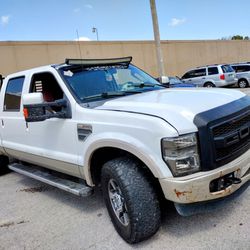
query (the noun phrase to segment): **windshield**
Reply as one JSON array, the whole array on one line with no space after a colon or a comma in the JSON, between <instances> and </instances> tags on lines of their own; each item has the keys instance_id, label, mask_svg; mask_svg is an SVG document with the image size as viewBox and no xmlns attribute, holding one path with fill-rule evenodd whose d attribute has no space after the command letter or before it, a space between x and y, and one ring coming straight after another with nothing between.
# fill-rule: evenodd
<instances>
[{"instance_id":1,"label":"windshield","mask_svg":"<svg viewBox=\"0 0 250 250\"><path fill-rule=\"evenodd\" d=\"M141 70L136 67L132 65L127 66L109 66L95 67L85 68L79 65L75 66L67 66L60 69L61 74L68 84L78 99L83 102L90 101L94 101L107 98L123 96L129 94L141 93L142 92L160 89L164 88L160 83L150 76Z\"/></svg>"}]
</instances>

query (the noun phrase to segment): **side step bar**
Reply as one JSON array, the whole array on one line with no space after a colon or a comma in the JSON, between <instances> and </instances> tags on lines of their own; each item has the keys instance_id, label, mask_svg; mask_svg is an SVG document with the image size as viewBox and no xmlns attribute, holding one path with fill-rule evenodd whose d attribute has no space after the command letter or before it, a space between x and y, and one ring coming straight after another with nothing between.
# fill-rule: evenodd
<instances>
[{"instance_id":1,"label":"side step bar","mask_svg":"<svg viewBox=\"0 0 250 250\"><path fill-rule=\"evenodd\" d=\"M90 196L93 192L93 188L88 186L87 185L72 181L65 178L61 178L54 175L48 172L39 169L39 170L35 167L23 165L19 163L13 163L8 166L9 168L10 169L14 171L23 175L27 176L45 183L63 190L82 197Z\"/></svg>"}]
</instances>

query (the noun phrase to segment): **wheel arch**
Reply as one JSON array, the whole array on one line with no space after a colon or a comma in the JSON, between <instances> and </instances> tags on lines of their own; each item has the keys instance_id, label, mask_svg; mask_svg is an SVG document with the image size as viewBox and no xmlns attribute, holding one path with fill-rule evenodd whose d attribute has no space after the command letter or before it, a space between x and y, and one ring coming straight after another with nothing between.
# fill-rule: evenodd
<instances>
[{"instance_id":1,"label":"wheel arch","mask_svg":"<svg viewBox=\"0 0 250 250\"><path fill-rule=\"evenodd\" d=\"M102 147L97 149L93 152L89 161L89 166L91 181L92 179L93 184L97 185L100 181L101 170L104 164L109 161L116 158L123 157L128 157L132 159L141 163L141 165L145 165L145 163L140 159L136 156L130 152L120 148L112 147L108 146L106 147ZM154 176L152 172L150 171L153 177Z\"/></svg>"},{"instance_id":2,"label":"wheel arch","mask_svg":"<svg viewBox=\"0 0 250 250\"><path fill-rule=\"evenodd\" d=\"M146 167L150 172L152 176L156 179L166 176L172 176L172 174L168 167L161 158L155 156L149 151L144 148L143 149L143 145L132 146L128 143L124 142L119 142L109 141L108 143L102 142L96 142L94 146L90 147L88 151L85 156L84 164L83 173L88 185L94 186L98 184L100 179L100 175L102 166L108 161L125 155L134 159L141 162L141 165Z\"/></svg>"}]
</instances>

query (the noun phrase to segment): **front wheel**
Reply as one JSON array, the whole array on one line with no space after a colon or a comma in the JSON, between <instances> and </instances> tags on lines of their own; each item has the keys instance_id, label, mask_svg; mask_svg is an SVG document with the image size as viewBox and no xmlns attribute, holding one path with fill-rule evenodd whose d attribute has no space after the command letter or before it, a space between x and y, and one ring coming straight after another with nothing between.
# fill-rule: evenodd
<instances>
[{"instance_id":1,"label":"front wheel","mask_svg":"<svg viewBox=\"0 0 250 250\"><path fill-rule=\"evenodd\" d=\"M147 172L142 169L143 166L129 158L118 158L105 163L102 169L102 187L104 199L110 216L115 228L122 238L129 243L136 243L146 239L156 233L160 225L160 207L156 191L153 187Z\"/></svg>"}]
</instances>

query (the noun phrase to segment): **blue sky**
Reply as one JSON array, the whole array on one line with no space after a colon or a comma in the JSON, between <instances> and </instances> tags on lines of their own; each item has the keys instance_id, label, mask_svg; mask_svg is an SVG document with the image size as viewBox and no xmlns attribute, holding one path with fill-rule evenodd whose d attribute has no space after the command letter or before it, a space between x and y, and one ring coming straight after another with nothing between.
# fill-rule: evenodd
<instances>
[{"instance_id":1,"label":"blue sky","mask_svg":"<svg viewBox=\"0 0 250 250\"><path fill-rule=\"evenodd\" d=\"M153 32L149 0L41 0L1 0L0 5L0 41L11 40L73 40L77 38L76 30L78 30L80 38L85 39L96 40L96 34L92 33L92 27L98 27L99 40L153 40ZM161 38L163 40L218 39L238 34L246 36L250 36L250 0L240 0L236 1L224 0L156 0Z\"/></svg>"}]
</instances>

